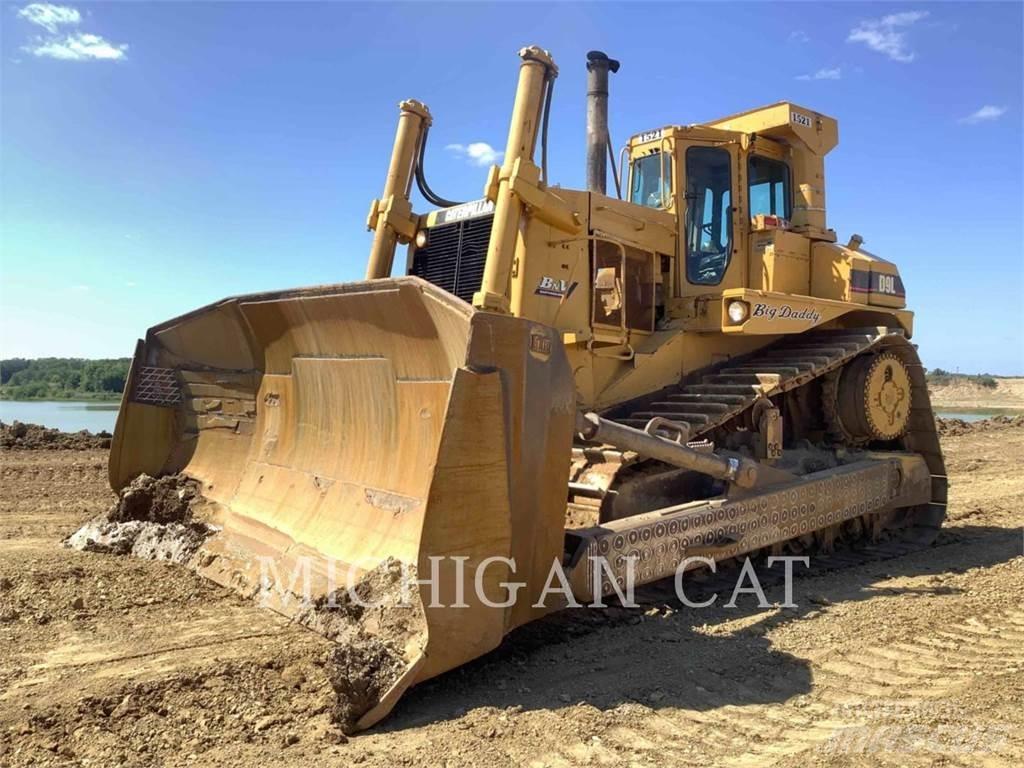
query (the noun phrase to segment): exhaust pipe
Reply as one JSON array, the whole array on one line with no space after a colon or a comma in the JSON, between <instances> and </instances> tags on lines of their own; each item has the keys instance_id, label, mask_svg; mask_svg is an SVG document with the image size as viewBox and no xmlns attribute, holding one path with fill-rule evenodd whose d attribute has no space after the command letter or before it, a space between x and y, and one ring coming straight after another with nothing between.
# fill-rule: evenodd
<instances>
[{"instance_id":1,"label":"exhaust pipe","mask_svg":"<svg viewBox=\"0 0 1024 768\"><path fill-rule=\"evenodd\" d=\"M617 72L621 62L610 58L602 51L589 51L587 55L588 86L587 91L587 190L605 194L607 187L607 155L609 151L608 109L608 82L609 72Z\"/></svg>"}]
</instances>

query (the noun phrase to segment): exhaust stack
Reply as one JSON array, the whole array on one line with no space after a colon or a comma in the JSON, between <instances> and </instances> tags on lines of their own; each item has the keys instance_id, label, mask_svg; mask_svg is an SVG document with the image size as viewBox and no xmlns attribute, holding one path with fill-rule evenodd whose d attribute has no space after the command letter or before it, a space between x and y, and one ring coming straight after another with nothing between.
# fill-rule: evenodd
<instances>
[{"instance_id":1,"label":"exhaust stack","mask_svg":"<svg viewBox=\"0 0 1024 768\"><path fill-rule=\"evenodd\" d=\"M589 51L587 55L588 86L587 91L587 190L605 194L607 187L607 162L606 157L609 151L608 108L608 83L609 73L617 72L621 62L610 58L602 51Z\"/></svg>"}]
</instances>

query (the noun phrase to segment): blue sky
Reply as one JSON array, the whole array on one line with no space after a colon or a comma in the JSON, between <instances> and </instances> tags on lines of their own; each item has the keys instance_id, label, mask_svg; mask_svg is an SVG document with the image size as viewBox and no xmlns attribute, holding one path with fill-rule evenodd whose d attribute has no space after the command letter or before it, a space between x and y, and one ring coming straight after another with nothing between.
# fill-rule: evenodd
<instances>
[{"instance_id":1,"label":"blue sky","mask_svg":"<svg viewBox=\"0 0 1024 768\"><path fill-rule=\"evenodd\" d=\"M899 263L917 319L916 338L926 365L973 372L1024 373L1024 236L1022 224L1022 5L1018 3L640 4L59 3L4 3L0 7L0 356L126 356L147 326L229 294L361 278L370 240L364 224L370 200L380 194L400 99L420 98L436 116L426 165L433 188L447 198L480 197L491 147L503 148L521 46L533 43L551 50L560 66L551 123L551 179L571 188L584 185L584 55L596 47L623 62L611 85L611 129L617 145L633 133L670 123L700 122L786 98L839 118L840 145L827 159L829 221L843 241L858 231L867 249ZM475 156L448 146L475 144Z\"/></svg>"}]
</instances>

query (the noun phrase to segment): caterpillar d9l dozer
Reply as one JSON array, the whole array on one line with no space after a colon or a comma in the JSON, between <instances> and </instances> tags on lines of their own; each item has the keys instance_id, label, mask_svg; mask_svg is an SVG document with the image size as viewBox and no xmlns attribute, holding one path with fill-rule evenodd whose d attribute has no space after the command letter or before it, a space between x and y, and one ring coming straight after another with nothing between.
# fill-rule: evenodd
<instances>
[{"instance_id":1,"label":"caterpillar d9l dozer","mask_svg":"<svg viewBox=\"0 0 1024 768\"><path fill-rule=\"evenodd\" d=\"M788 101L702 124L664 126L632 137L622 151L626 201L606 194L608 78L619 64L596 51L588 55L588 190L565 189L546 183L546 120L557 68L546 50L524 48L504 161L490 170L481 200L457 205L438 198L425 183L423 161L431 114L421 102L404 101L383 196L371 206L372 248L365 282L233 297L153 327L137 347L110 454L110 481L119 490L140 474L182 473L198 482L215 532L191 562L205 576L255 594L267 573L288 574L311 562L313 602L329 595L332 567L369 579L397 562L432 580L415 588L415 617L400 642L389 641L395 669L351 712L356 728L383 718L406 688L488 652L510 630L566 603L543 599L557 563L574 598L584 604L634 577L637 585L668 577L691 555L723 560L745 554L809 553L882 536L928 544L945 515L945 471L897 266L865 251L858 235L842 246L826 225L824 157L837 143L837 121ZM415 215L409 199L413 179L436 211ZM407 275L391 278L396 245L408 244ZM272 605L288 615L308 618L308 605L277 598ZM390 621L382 615L365 631L371 635Z\"/></svg>"}]
</instances>

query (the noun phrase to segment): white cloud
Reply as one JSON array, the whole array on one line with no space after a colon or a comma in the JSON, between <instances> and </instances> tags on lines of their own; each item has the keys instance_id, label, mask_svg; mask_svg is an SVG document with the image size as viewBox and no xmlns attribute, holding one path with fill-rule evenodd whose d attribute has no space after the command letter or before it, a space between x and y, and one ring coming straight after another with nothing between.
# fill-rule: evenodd
<instances>
[{"instance_id":1,"label":"white cloud","mask_svg":"<svg viewBox=\"0 0 1024 768\"><path fill-rule=\"evenodd\" d=\"M908 11L885 16L880 19L863 21L848 34L847 42L862 42L871 49L884 54L894 61L909 62L914 61L915 53L908 48L905 29L930 15L927 11Z\"/></svg>"},{"instance_id":2,"label":"white cloud","mask_svg":"<svg viewBox=\"0 0 1024 768\"><path fill-rule=\"evenodd\" d=\"M56 33L60 25L69 25L74 26L79 24L81 20L81 14L74 8L46 3L32 3L19 10L17 15L28 22L44 28L51 33Z\"/></svg>"},{"instance_id":3,"label":"white cloud","mask_svg":"<svg viewBox=\"0 0 1024 768\"><path fill-rule=\"evenodd\" d=\"M82 20L81 14L73 7L41 3L32 3L19 10L18 16L28 22L46 30L50 34L36 37L21 49L36 56L67 61L113 60L125 59L129 45L109 42L99 34L76 31L64 33L60 28L66 26L78 26Z\"/></svg>"},{"instance_id":4,"label":"white cloud","mask_svg":"<svg viewBox=\"0 0 1024 768\"><path fill-rule=\"evenodd\" d=\"M973 113L959 120L960 123L969 124L975 124L983 122L996 120L1006 113L1007 108L998 106L984 105Z\"/></svg>"},{"instance_id":5,"label":"white cloud","mask_svg":"<svg viewBox=\"0 0 1024 768\"><path fill-rule=\"evenodd\" d=\"M485 142L474 142L467 145L459 144L449 144L444 148L464 158L469 162L477 166L488 166L500 162L505 152L496 150L489 144Z\"/></svg>"},{"instance_id":6,"label":"white cloud","mask_svg":"<svg viewBox=\"0 0 1024 768\"><path fill-rule=\"evenodd\" d=\"M803 30L792 30L788 37L788 41L792 43L806 43L810 42L810 38Z\"/></svg>"},{"instance_id":7,"label":"white cloud","mask_svg":"<svg viewBox=\"0 0 1024 768\"><path fill-rule=\"evenodd\" d=\"M37 57L46 57L61 60L77 61L98 60L117 60L125 58L128 44L112 44L99 35L75 32L62 39L54 38L39 40L23 48Z\"/></svg>"},{"instance_id":8,"label":"white cloud","mask_svg":"<svg viewBox=\"0 0 1024 768\"><path fill-rule=\"evenodd\" d=\"M841 79L841 68L825 69L818 69L814 74L803 74L796 77L795 79L804 81L817 80L837 80Z\"/></svg>"}]
</instances>

